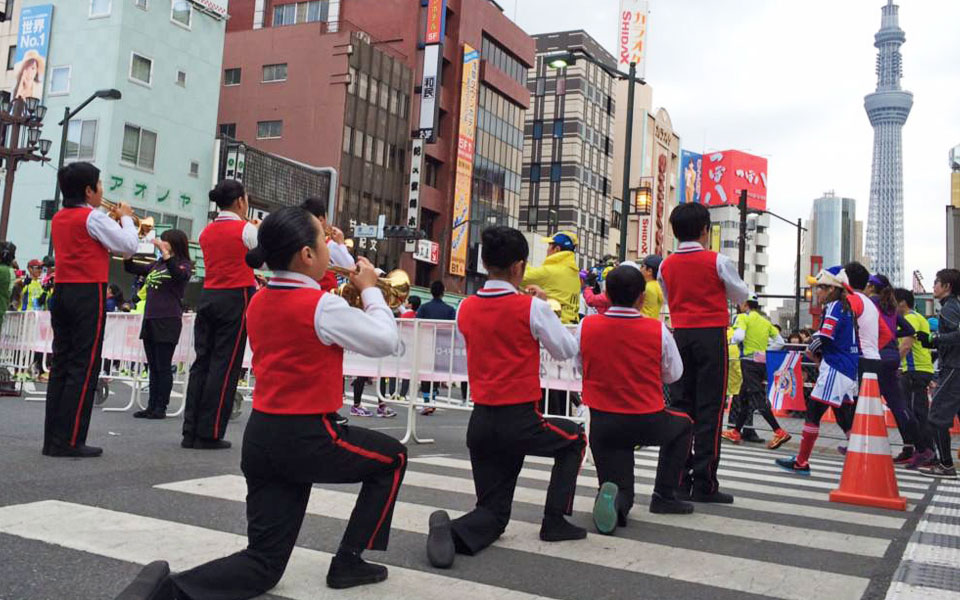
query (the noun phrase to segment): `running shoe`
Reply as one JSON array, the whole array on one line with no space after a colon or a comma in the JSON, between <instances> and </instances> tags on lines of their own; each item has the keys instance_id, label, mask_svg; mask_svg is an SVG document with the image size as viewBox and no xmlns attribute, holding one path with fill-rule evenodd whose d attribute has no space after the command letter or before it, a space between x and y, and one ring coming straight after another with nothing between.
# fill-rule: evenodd
<instances>
[{"instance_id":1,"label":"running shoe","mask_svg":"<svg viewBox=\"0 0 960 600\"><path fill-rule=\"evenodd\" d=\"M893 458L894 464L899 465L905 465L910 463L915 455L914 450L912 446L904 446L901 450L899 454Z\"/></svg>"},{"instance_id":2,"label":"running shoe","mask_svg":"<svg viewBox=\"0 0 960 600\"><path fill-rule=\"evenodd\" d=\"M932 464L934 465L918 468L917 472L924 476L943 479L957 479L957 475L956 468L953 466L947 467L939 463Z\"/></svg>"},{"instance_id":3,"label":"running shoe","mask_svg":"<svg viewBox=\"0 0 960 600\"><path fill-rule=\"evenodd\" d=\"M436 408L431 406L423 406L425 407L421 407L419 411L421 415L426 416L433 415L436 410Z\"/></svg>"},{"instance_id":4,"label":"running shoe","mask_svg":"<svg viewBox=\"0 0 960 600\"><path fill-rule=\"evenodd\" d=\"M397 416L397 413L389 407L385 405L380 405L377 410L376 416L382 418L392 418Z\"/></svg>"},{"instance_id":5,"label":"running shoe","mask_svg":"<svg viewBox=\"0 0 960 600\"><path fill-rule=\"evenodd\" d=\"M838 445L837 448L838 453L844 456L847 454L847 446L845 445Z\"/></svg>"},{"instance_id":6,"label":"running shoe","mask_svg":"<svg viewBox=\"0 0 960 600\"><path fill-rule=\"evenodd\" d=\"M734 444L738 445L742 443L742 438L740 433L735 429L727 429L720 434L726 440Z\"/></svg>"},{"instance_id":7,"label":"running shoe","mask_svg":"<svg viewBox=\"0 0 960 600\"><path fill-rule=\"evenodd\" d=\"M774 461L778 466L785 470L798 475L807 476L811 474L809 463L805 465L799 465L796 460L796 457L777 459Z\"/></svg>"},{"instance_id":8,"label":"running shoe","mask_svg":"<svg viewBox=\"0 0 960 600\"><path fill-rule=\"evenodd\" d=\"M618 514L616 508L616 498L618 494L618 488L616 484L608 481L603 483L595 501L593 512L593 518L595 526L598 532L602 534L609 535L614 532L618 524Z\"/></svg>"},{"instance_id":9,"label":"running shoe","mask_svg":"<svg viewBox=\"0 0 960 600\"><path fill-rule=\"evenodd\" d=\"M907 470L916 470L922 467L929 467L936 464L935 455L932 449L928 449L921 452L915 453L909 462L904 465Z\"/></svg>"},{"instance_id":10,"label":"running shoe","mask_svg":"<svg viewBox=\"0 0 960 600\"><path fill-rule=\"evenodd\" d=\"M347 423L348 422L348 418L343 416L338 413L334 413L334 415L332 418L333 422L338 425L342 425Z\"/></svg>"},{"instance_id":11,"label":"running shoe","mask_svg":"<svg viewBox=\"0 0 960 600\"><path fill-rule=\"evenodd\" d=\"M772 450L778 448L791 439L793 438L787 431L781 428L775 431L773 436L767 444L767 448Z\"/></svg>"},{"instance_id":12,"label":"running shoe","mask_svg":"<svg viewBox=\"0 0 960 600\"><path fill-rule=\"evenodd\" d=\"M366 417L373 417L373 412L367 409L362 406L352 406L350 411L351 416Z\"/></svg>"}]
</instances>

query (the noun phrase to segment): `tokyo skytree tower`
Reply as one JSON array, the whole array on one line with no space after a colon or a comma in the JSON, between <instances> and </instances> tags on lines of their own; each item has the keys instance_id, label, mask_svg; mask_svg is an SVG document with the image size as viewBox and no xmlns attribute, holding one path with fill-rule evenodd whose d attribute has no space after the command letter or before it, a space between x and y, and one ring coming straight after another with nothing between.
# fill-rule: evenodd
<instances>
[{"instance_id":1,"label":"tokyo skytree tower","mask_svg":"<svg viewBox=\"0 0 960 600\"><path fill-rule=\"evenodd\" d=\"M898 6L889 0L882 10L882 27L875 35L875 46L878 50L876 73L878 77L876 92L865 96L865 108L874 131L874 140L871 184L865 254L872 259L873 271L886 274L894 286L903 286L903 207L902 130L913 104L913 93L901 90L902 62L900 47L905 41L905 32L899 28Z\"/></svg>"}]
</instances>

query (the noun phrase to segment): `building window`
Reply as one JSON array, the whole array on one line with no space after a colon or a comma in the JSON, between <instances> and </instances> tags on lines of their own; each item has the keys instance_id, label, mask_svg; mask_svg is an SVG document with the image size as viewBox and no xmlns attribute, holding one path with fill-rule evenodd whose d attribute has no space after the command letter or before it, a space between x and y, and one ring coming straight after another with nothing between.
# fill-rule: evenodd
<instances>
[{"instance_id":1,"label":"building window","mask_svg":"<svg viewBox=\"0 0 960 600\"><path fill-rule=\"evenodd\" d=\"M89 17L105 17L110 15L112 0L90 0Z\"/></svg>"},{"instance_id":2,"label":"building window","mask_svg":"<svg viewBox=\"0 0 960 600\"><path fill-rule=\"evenodd\" d=\"M236 123L223 123L219 125L219 136L222 137L236 138Z\"/></svg>"},{"instance_id":3,"label":"building window","mask_svg":"<svg viewBox=\"0 0 960 600\"><path fill-rule=\"evenodd\" d=\"M367 73L360 73L358 87L358 97L366 100L369 86L369 78Z\"/></svg>"},{"instance_id":4,"label":"building window","mask_svg":"<svg viewBox=\"0 0 960 600\"><path fill-rule=\"evenodd\" d=\"M282 137L283 124L282 120L273 120L271 121L262 121L258 122L257 137L259 139L270 139Z\"/></svg>"},{"instance_id":5,"label":"building window","mask_svg":"<svg viewBox=\"0 0 960 600\"><path fill-rule=\"evenodd\" d=\"M134 0L135 6L143 10L147 10L148 8L148 0Z\"/></svg>"},{"instance_id":6,"label":"building window","mask_svg":"<svg viewBox=\"0 0 960 600\"><path fill-rule=\"evenodd\" d=\"M351 153L350 152L353 139L353 129L350 125L345 125L343 133L343 142L342 151L347 154Z\"/></svg>"},{"instance_id":7,"label":"building window","mask_svg":"<svg viewBox=\"0 0 960 600\"><path fill-rule=\"evenodd\" d=\"M224 70L224 85L228 86L237 85L241 84L241 68L230 68Z\"/></svg>"},{"instance_id":8,"label":"building window","mask_svg":"<svg viewBox=\"0 0 960 600\"><path fill-rule=\"evenodd\" d=\"M383 140L377 139L375 148L374 161L377 165L382 166L384 165L385 144Z\"/></svg>"},{"instance_id":9,"label":"building window","mask_svg":"<svg viewBox=\"0 0 960 600\"><path fill-rule=\"evenodd\" d=\"M182 70L178 70L177 72L176 85L181 87L185 87L186 83L186 72Z\"/></svg>"},{"instance_id":10,"label":"building window","mask_svg":"<svg viewBox=\"0 0 960 600\"><path fill-rule=\"evenodd\" d=\"M53 67L51 71L49 91L50 95L62 95L69 94L70 90L71 74L71 66L62 66L58 67Z\"/></svg>"},{"instance_id":11,"label":"building window","mask_svg":"<svg viewBox=\"0 0 960 600\"><path fill-rule=\"evenodd\" d=\"M189 29L191 27L192 15L192 6L188 0L171 0L171 21Z\"/></svg>"},{"instance_id":12,"label":"building window","mask_svg":"<svg viewBox=\"0 0 960 600\"><path fill-rule=\"evenodd\" d=\"M282 26L321 21L325 22L328 21L330 4L329 0L312 0L285 4L274 7L273 26Z\"/></svg>"},{"instance_id":13,"label":"building window","mask_svg":"<svg viewBox=\"0 0 960 600\"><path fill-rule=\"evenodd\" d=\"M190 161L189 166L189 176L196 178L199 176L199 163L196 161Z\"/></svg>"},{"instance_id":14,"label":"building window","mask_svg":"<svg viewBox=\"0 0 960 600\"><path fill-rule=\"evenodd\" d=\"M151 59L133 52L131 56L130 74L129 75L131 80L148 85L152 85L152 71L153 63Z\"/></svg>"},{"instance_id":15,"label":"building window","mask_svg":"<svg viewBox=\"0 0 960 600\"><path fill-rule=\"evenodd\" d=\"M262 73L262 82L266 83L269 82L275 82L286 81L287 77L287 63L278 64L264 65Z\"/></svg>"},{"instance_id":16,"label":"building window","mask_svg":"<svg viewBox=\"0 0 960 600\"><path fill-rule=\"evenodd\" d=\"M556 85L556 95L559 96L565 95L566 91L566 78L561 76L557 78Z\"/></svg>"},{"instance_id":17,"label":"building window","mask_svg":"<svg viewBox=\"0 0 960 600\"><path fill-rule=\"evenodd\" d=\"M563 119L555 119L553 123L553 138L563 138L563 127L564 123Z\"/></svg>"},{"instance_id":18,"label":"building window","mask_svg":"<svg viewBox=\"0 0 960 600\"><path fill-rule=\"evenodd\" d=\"M526 78L527 68L503 46L488 36L484 35L481 47L481 56L490 64L496 67L512 79L524 86L526 85Z\"/></svg>"},{"instance_id":19,"label":"building window","mask_svg":"<svg viewBox=\"0 0 960 600\"><path fill-rule=\"evenodd\" d=\"M533 139L538 139L536 140L542 139L543 133L543 123L540 119L534 122L533 127Z\"/></svg>"},{"instance_id":20,"label":"building window","mask_svg":"<svg viewBox=\"0 0 960 600\"><path fill-rule=\"evenodd\" d=\"M541 166L538 162L531 165L530 174L530 183L539 183L541 179Z\"/></svg>"},{"instance_id":21,"label":"building window","mask_svg":"<svg viewBox=\"0 0 960 600\"><path fill-rule=\"evenodd\" d=\"M357 129L358 130L354 130L353 155L358 158L363 158L363 146L364 136L363 132Z\"/></svg>"},{"instance_id":22,"label":"building window","mask_svg":"<svg viewBox=\"0 0 960 600\"><path fill-rule=\"evenodd\" d=\"M15 58L17 49L17 45L9 46L7 65L7 70L10 71L14 69L15 65Z\"/></svg>"},{"instance_id":23,"label":"building window","mask_svg":"<svg viewBox=\"0 0 960 600\"><path fill-rule=\"evenodd\" d=\"M67 133L67 141L64 155L66 160L93 160L95 157L95 148L98 122L95 120L82 120L76 119L70 121Z\"/></svg>"},{"instance_id":24,"label":"building window","mask_svg":"<svg viewBox=\"0 0 960 600\"><path fill-rule=\"evenodd\" d=\"M559 182L561 179L561 163L552 163L551 166L550 178L551 182Z\"/></svg>"},{"instance_id":25,"label":"building window","mask_svg":"<svg viewBox=\"0 0 960 600\"><path fill-rule=\"evenodd\" d=\"M121 156L121 162L152 171L155 163L157 139L157 133L133 125L127 124L124 128Z\"/></svg>"}]
</instances>

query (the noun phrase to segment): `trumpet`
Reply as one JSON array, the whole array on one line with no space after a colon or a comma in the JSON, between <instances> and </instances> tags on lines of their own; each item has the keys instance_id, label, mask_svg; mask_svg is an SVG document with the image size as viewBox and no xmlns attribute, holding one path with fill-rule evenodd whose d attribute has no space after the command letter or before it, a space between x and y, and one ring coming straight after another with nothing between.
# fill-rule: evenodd
<instances>
[{"instance_id":1,"label":"trumpet","mask_svg":"<svg viewBox=\"0 0 960 600\"><path fill-rule=\"evenodd\" d=\"M140 219L136 214L132 215L133 222L138 230L138 237L143 238L153 230L155 225L153 216ZM109 217L120 224L121 218L119 211L119 205L106 199L102 199L101 206L107 209Z\"/></svg>"},{"instance_id":2,"label":"trumpet","mask_svg":"<svg viewBox=\"0 0 960 600\"><path fill-rule=\"evenodd\" d=\"M395 269L383 277L378 278L376 286L382 293L389 307L394 310L404 303L410 294L411 282L409 275L403 270ZM354 284L349 281L340 286L335 293L343 298L350 305L357 308L362 308L361 294ZM356 269L351 269L332 265L327 269L338 275L348 277L356 273Z\"/></svg>"}]
</instances>

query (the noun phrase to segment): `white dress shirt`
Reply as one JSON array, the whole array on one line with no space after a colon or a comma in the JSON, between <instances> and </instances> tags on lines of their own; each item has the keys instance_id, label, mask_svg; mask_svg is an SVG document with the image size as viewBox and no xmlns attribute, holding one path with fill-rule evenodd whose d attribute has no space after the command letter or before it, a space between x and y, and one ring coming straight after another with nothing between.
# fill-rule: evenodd
<instances>
[{"instance_id":1,"label":"white dress shirt","mask_svg":"<svg viewBox=\"0 0 960 600\"><path fill-rule=\"evenodd\" d=\"M248 250L252 250L258 246L258 228L250 222L246 222L242 232L243 243ZM219 221L230 220L241 221L241 217L235 213L228 211L221 211L217 216L215 220Z\"/></svg>"},{"instance_id":2,"label":"white dress shirt","mask_svg":"<svg viewBox=\"0 0 960 600\"><path fill-rule=\"evenodd\" d=\"M122 255L125 259L136 253L139 244L138 231L131 217L127 216L121 217L121 223L119 224L103 212L94 208L89 215L86 222L86 226L88 234L103 245L110 252Z\"/></svg>"},{"instance_id":3,"label":"white dress shirt","mask_svg":"<svg viewBox=\"0 0 960 600\"><path fill-rule=\"evenodd\" d=\"M661 377L664 383L674 383L681 378L683 371L683 364L674 338L666 325L661 323ZM640 311L634 308L628 308L613 306L605 313L605 317L645 318ZM580 345L582 322L576 329L576 342ZM578 354L577 359L578 365L582 365L582 355ZM602 318L598 314L589 318Z\"/></svg>"},{"instance_id":4,"label":"white dress shirt","mask_svg":"<svg viewBox=\"0 0 960 600\"><path fill-rule=\"evenodd\" d=\"M378 288L373 287L364 290L361 295L364 306L363 310L352 308L343 298L331 293L324 294L318 303L314 316L314 328L319 340L328 345L337 345L347 350L374 358L392 355L399 346L399 334L395 319ZM319 283L302 274L288 271L275 271L269 283L270 287L303 287L320 289Z\"/></svg>"},{"instance_id":5,"label":"white dress shirt","mask_svg":"<svg viewBox=\"0 0 960 600\"><path fill-rule=\"evenodd\" d=\"M737 267L730 258L717 252L717 272L725 287L727 299L738 305L744 302L749 296L749 288L739 275ZM678 245L677 253L700 251L705 250L699 242L683 242ZM665 301L669 306L668 289L663 280L661 270L658 274L658 281L662 289Z\"/></svg>"},{"instance_id":6,"label":"white dress shirt","mask_svg":"<svg viewBox=\"0 0 960 600\"><path fill-rule=\"evenodd\" d=\"M552 357L558 360L564 360L575 357L578 353L579 347L577 340L569 330L565 327L547 302L534 297L530 308L530 327L532 336L545 347ZM516 288L510 283L502 280L488 280L484 286L484 290L509 291L518 293Z\"/></svg>"},{"instance_id":7,"label":"white dress shirt","mask_svg":"<svg viewBox=\"0 0 960 600\"><path fill-rule=\"evenodd\" d=\"M330 261L334 266L351 269L355 268L356 264L354 259L347 247L343 244L339 244L332 239L327 242L327 246L329 250L330 257Z\"/></svg>"}]
</instances>

